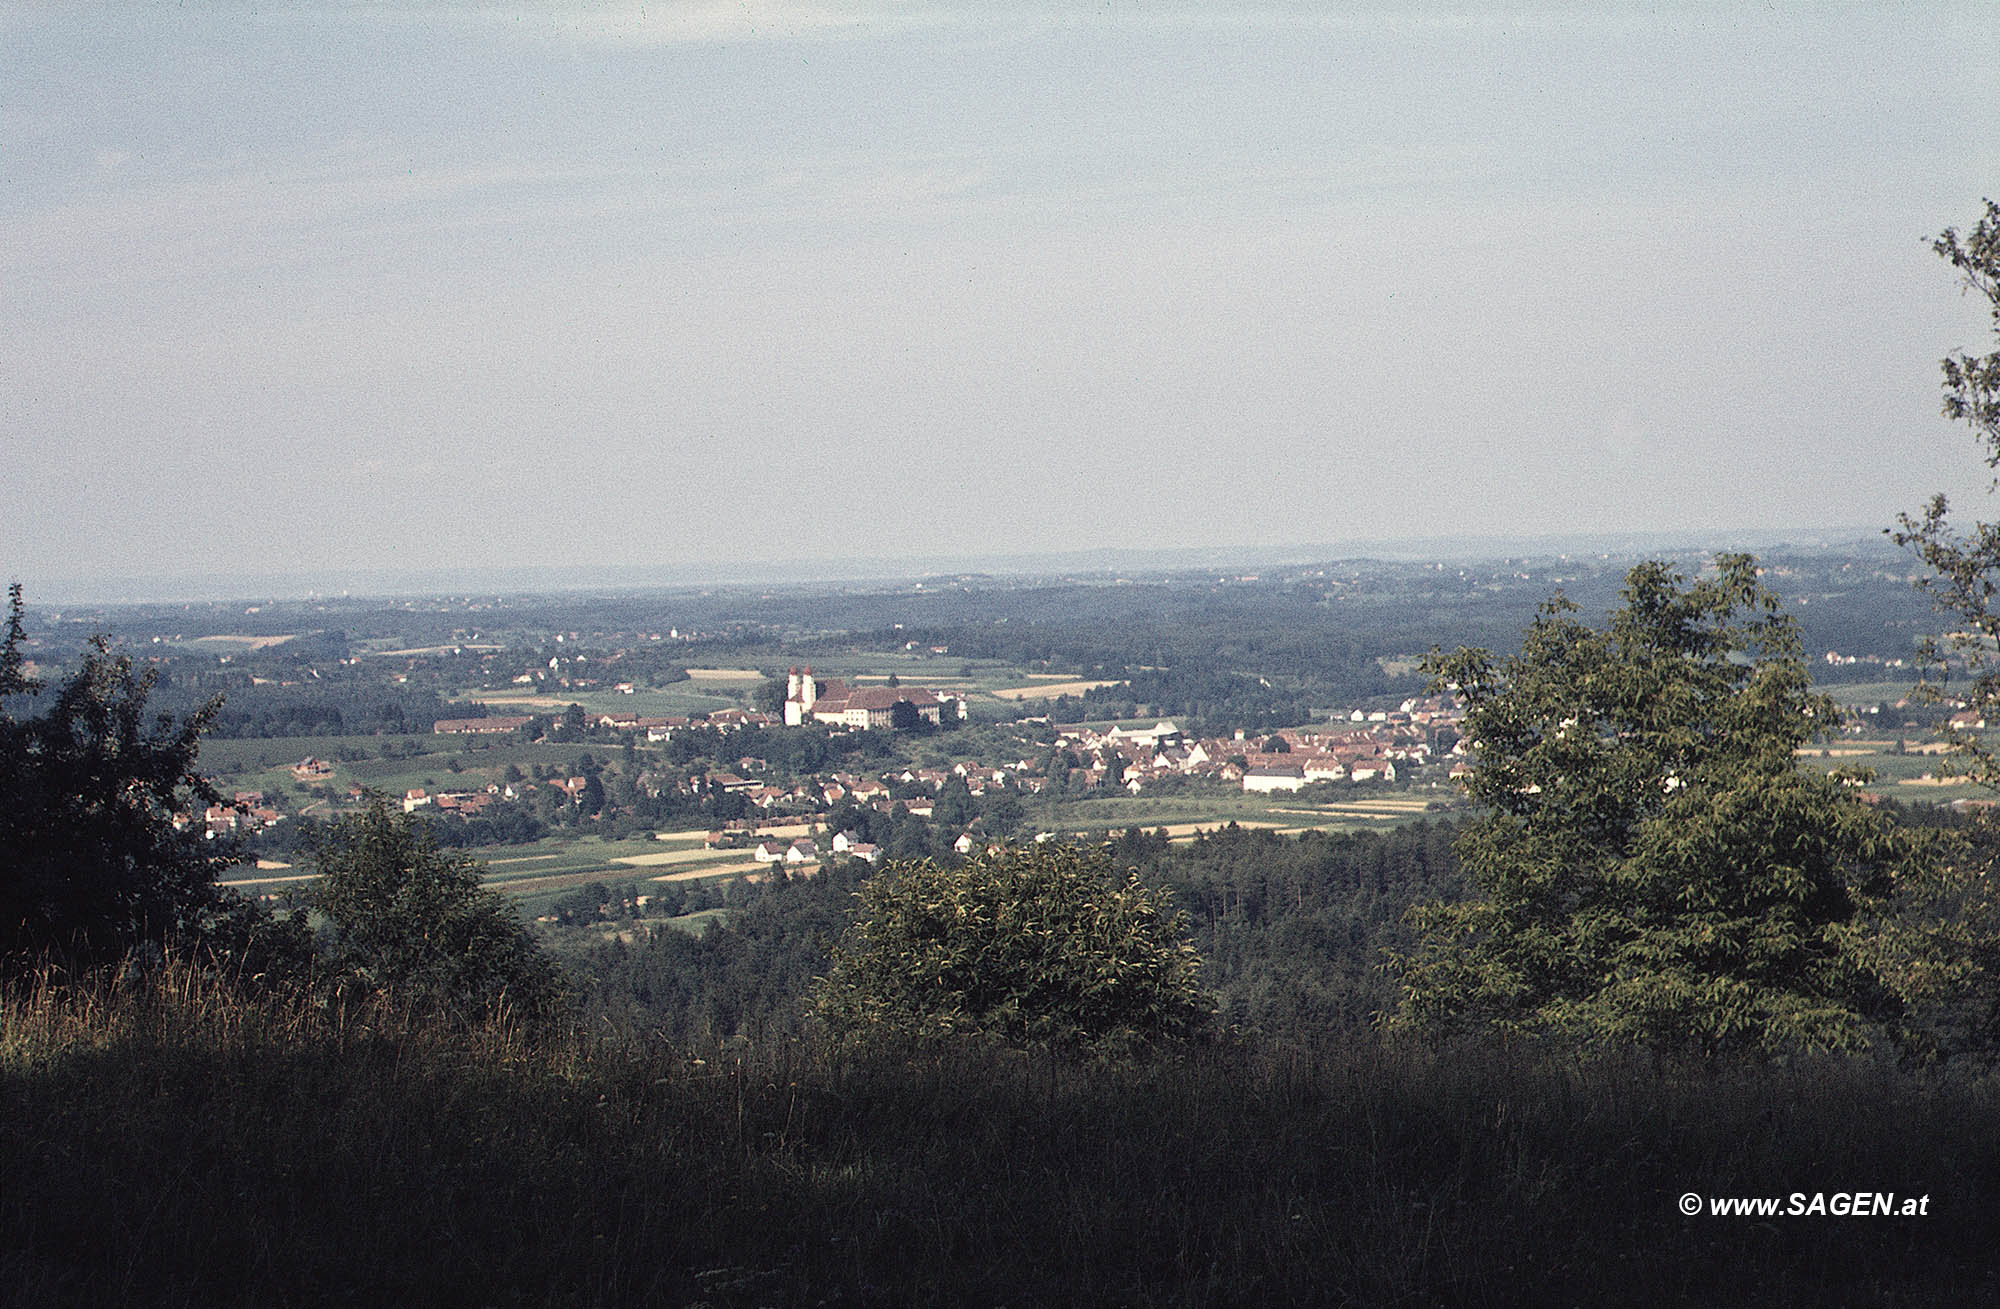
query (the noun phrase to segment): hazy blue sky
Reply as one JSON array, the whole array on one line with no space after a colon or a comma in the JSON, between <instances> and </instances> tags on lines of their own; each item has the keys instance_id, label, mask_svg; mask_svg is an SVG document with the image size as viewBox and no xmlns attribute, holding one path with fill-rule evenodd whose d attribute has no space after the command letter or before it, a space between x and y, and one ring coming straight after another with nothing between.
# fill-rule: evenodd
<instances>
[{"instance_id":1,"label":"hazy blue sky","mask_svg":"<svg viewBox=\"0 0 2000 1309\"><path fill-rule=\"evenodd\" d=\"M1993 5L1468 5L675 3L618 6L24 6L0 9L0 427L7 487L0 565L27 581L170 572L587 563L1363 540L1369 536L1884 524L1937 489L1994 517L1971 438L1936 419L1938 356L1985 345L1985 320L1924 241L2000 193L2000 27Z\"/></svg>"}]
</instances>

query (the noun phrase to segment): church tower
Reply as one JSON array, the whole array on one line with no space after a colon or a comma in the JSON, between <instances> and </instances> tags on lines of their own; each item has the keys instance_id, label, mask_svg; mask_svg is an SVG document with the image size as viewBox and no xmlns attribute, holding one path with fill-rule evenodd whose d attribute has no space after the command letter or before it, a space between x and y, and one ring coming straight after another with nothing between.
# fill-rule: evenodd
<instances>
[{"instance_id":1,"label":"church tower","mask_svg":"<svg viewBox=\"0 0 2000 1309\"><path fill-rule=\"evenodd\" d=\"M812 708L817 699L817 685L810 668L793 667L789 671L787 686L787 696L784 707L784 720L788 726L798 726L810 721Z\"/></svg>"}]
</instances>

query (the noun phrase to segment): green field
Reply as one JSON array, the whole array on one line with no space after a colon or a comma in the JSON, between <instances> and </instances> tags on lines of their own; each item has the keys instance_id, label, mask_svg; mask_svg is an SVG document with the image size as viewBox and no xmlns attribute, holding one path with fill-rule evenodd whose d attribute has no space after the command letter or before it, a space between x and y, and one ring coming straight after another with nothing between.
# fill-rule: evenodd
<instances>
[{"instance_id":1,"label":"green field","mask_svg":"<svg viewBox=\"0 0 2000 1309\"><path fill-rule=\"evenodd\" d=\"M1919 733L1911 732L1903 738L1903 752L1898 753L1898 738L1887 736L1844 738L1804 752L1800 758L1811 766L1872 774L1868 789L1907 804L1943 804L1962 799L1991 798L1991 792L1971 782L1955 779L1952 756L1940 752Z\"/></svg>"},{"instance_id":2,"label":"green field","mask_svg":"<svg viewBox=\"0 0 2000 1309\"><path fill-rule=\"evenodd\" d=\"M1359 793L1352 799L1325 805L1306 804L1290 794L1258 795L1232 791L1149 797L1145 795L1037 802L1029 807L1030 822L1042 830L1072 833L1192 824L1219 825L1230 822L1274 827L1282 830L1382 828L1437 814L1431 804L1456 800L1455 792L1442 787L1411 792L1388 791Z\"/></svg>"},{"instance_id":3,"label":"green field","mask_svg":"<svg viewBox=\"0 0 2000 1309\"><path fill-rule=\"evenodd\" d=\"M1814 688L1822 691L1844 707L1868 707L1885 704L1892 706L1912 695L1915 679L1908 680L1829 685Z\"/></svg>"},{"instance_id":4,"label":"green field","mask_svg":"<svg viewBox=\"0 0 2000 1309\"><path fill-rule=\"evenodd\" d=\"M747 850L702 850L699 834L680 834L668 842L638 838L607 840L593 836L558 838L520 845L483 847L466 852L484 866L486 885L515 899L526 916L533 917L570 890L594 881L645 884L658 880L701 881L741 877L751 862ZM306 876L297 866L262 870L233 869L224 880L253 894L294 886Z\"/></svg>"},{"instance_id":5,"label":"green field","mask_svg":"<svg viewBox=\"0 0 2000 1309\"><path fill-rule=\"evenodd\" d=\"M571 703L577 703L592 717L609 713L630 713L645 716L684 716L729 708L748 708L748 695L757 682L689 680L658 688L641 688L629 693L597 689L574 691L538 691L525 688L501 690L467 690L451 697L456 703L482 703L494 714L559 714Z\"/></svg>"}]
</instances>

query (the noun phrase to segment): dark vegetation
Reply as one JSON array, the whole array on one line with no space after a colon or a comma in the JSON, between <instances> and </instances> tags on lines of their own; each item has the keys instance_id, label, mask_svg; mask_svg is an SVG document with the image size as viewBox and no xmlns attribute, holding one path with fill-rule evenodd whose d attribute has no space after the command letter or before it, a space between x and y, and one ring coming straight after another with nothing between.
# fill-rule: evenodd
<instances>
[{"instance_id":1,"label":"dark vegetation","mask_svg":"<svg viewBox=\"0 0 2000 1309\"><path fill-rule=\"evenodd\" d=\"M1879 1039L1914 1040L1907 1018L1924 1004L1927 979L1946 975L1960 992L1983 985L1911 918L1930 886L1955 883L1949 844L1903 827L1856 795L1850 780L1801 763L1800 756L1840 715L1831 697L1812 691L1795 623L1747 555L1718 555L1715 576L1687 580L1654 563L1633 569L1618 609L1601 628L1580 621L1560 598L1544 606L1516 656L1501 660L1473 648L1430 661L1438 683L1456 687L1478 755L1466 789L1484 811L1456 846L1478 897L1420 907L1421 948L1395 959L1406 990L1398 1019L1424 1029L1482 1028L1559 1035L1581 1043L1686 1050L1709 1056L1731 1050L1860 1049Z\"/></svg>"},{"instance_id":2,"label":"dark vegetation","mask_svg":"<svg viewBox=\"0 0 2000 1309\"><path fill-rule=\"evenodd\" d=\"M2000 1159L2000 1120L1988 1082L1915 1079L1849 1060L1662 1074L1648 1063L1575 1064L1547 1053L1482 1047L1425 1053L1346 1045L1315 1053L1229 1046L1102 1063L960 1046L917 1057L859 1060L781 1041L707 1052L568 1046L307 1005L250 1009L200 979L168 973L152 991L16 990L6 1001L7 1060L0 1083L6 1299L19 1305L522 1304L579 1305L1384 1305L1988 1304L2000 1217L1983 1199ZM1806 1194L1861 1188L1932 1197L1928 1219L1680 1217L1677 1194Z\"/></svg>"},{"instance_id":3,"label":"dark vegetation","mask_svg":"<svg viewBox=\"0 0 2000 1309\"><path fill-rule=\"evenodd\" d=\"M1420 823L1383 833L1277 835L1232 827L1181 845L1137 828L1113 839L1106 851L1113 868L1135 868L1147 884L1169 888L1188 915L1189 936L1204 964L1201 983L1218 998L1221 1025L1288 1042L1368 1038L1376 1016L1395 1007L1398 992L1380 965L1383 950L1413 943L1404 915L1417 903L1460 892L1452 824ZM801 1038L812 1032L807 1003L813 978L825 975L867 870L851 862L812 879L792 878L736 892L728 914L695 931L647 927L632 939L558 936L551 944L580 980L592 1022L629 1035L652 1032L686 1046L730 1039ZM585 892L571 912L605 903L611 893Z\"/></svg>"}]
</instances>

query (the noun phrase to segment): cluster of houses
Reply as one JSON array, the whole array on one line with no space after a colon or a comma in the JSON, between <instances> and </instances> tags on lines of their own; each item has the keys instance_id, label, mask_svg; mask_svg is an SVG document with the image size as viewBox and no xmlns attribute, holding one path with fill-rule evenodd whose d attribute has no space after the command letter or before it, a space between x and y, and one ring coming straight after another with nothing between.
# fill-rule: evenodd
<instances>
[{"instance_id":1,"label":"cluster of houses","mask_svg":"<svg viewBox=\"0 0 2000 1309\"><path fill-rule=\"evenodd\" d=\"M208 840L271 828L283 821L284 815L272 805L262 791L236 791L230 804L211 804L198 818L190 812L176 813L171 820L176 831L186 831L198 825Z\"/></svg>"},{"instance_id":2,"label":"cluster of houses","mask_svg":"<svg viewBox=\"0 0 2000 1309\"><path fill-rule=\"evenodd\" d=\"M1454 778L1464 773L1461 711L1448 697L1408 699L1395 711L1355 712L1336 722L1286 728L1268 734L1192 739L1169 720L1138 728L1061 727L1056 745L1071 756L1082 777L1037 758L992 765L969 759L944 767L909 767L871 777L841 771L804 779L771 779L767 762L747 755L730 765L672 783L697 794L709 791L741 795L761 818L824 812L846 803L928 819L936 812L934 798L958 782L975 798L999 788L1032 795L1053 786L1119 787L1138 795L1167 777L1208 779L1256 793L1293 792L1317 783L1397 781L1413 769L1449 759ZM822 722L850 727L878 727L910 714L934 723L963 705L924 688L850 688L838 680L816 678L808 667L789 674L783 723ZM702 720L609 713L597 717L599 727L645 733L654 742L688 727L777 726L779 717L745 710L723 710ZM405 814L426 808L472 817L498 801L521 799L538 784L524 781L461 791L408 790L400 801ZM259 792L238 792L233 803L176 818L183 829L199 821L211 837L274 826L284 816ZM436 722L435 733L471 735L517 731L531 721L528 717L493 716ZM760 862L817 865L824 853L814 841L760 844L753 853ZM299 782L325 781L334 775L333 764L309 756L290 768ZM832 838L832 854L875 860L880 852L842 832ZM552 778L544 784L573 800L582 797L587 777ZM666 781L642 772L637 784L651 791ZM759 818L740 822L753 831Z\"/></svg>"},{"instance_id":3,"label":"cluster of houses","mask_svg":"<svg viewBox=\"0 0 2000 1309\"><path fill-rule=\"evenodd\" d=\"M425 807L434 807L442 812L456 813L464 817L471 817L481 812L502 797L503 789L507 798L515 798L515 788L510 785L504 788L496 783L479 790L429 793L423 787L407 790L402 801L403 812L410 813ZM577 778L579 791L584 779ZM360 791L356 787L356 799Z\"/></svg>"},{"instance_id":4,"label":"cluster of houses","mask_svg":"<svg viewBox=\"0 0 2000 1309\"><path fill-rule=\"evenodd\" d=\"M783 864L790 868L816 869L823 857L818 841L812 838L799 838L788 842L773 840L759 841L753 848L752 856L759 863ZM828 843L832 857L862 860L872 865L880 862L883 853L877 845L860 840L854 832L844 831L834 835ZM986 842L968 831L960 834L951 847L960 855L969 855ZM714 848L725 840L724 833L710 834L708 844ZM1047 836L1038 836L1037 841L1046 840Z\"/></svg>"},{"instance_id":5,"label":"cluster of houses","mask_svg":"<svg viewBox=\"0 0 2000 1309\"><path fill-rule=\"evenodd\" d=\"M701 719L677 715L642 715L630 712L610 712L600 714L590 721L597 727L620 732L645 733L650 744L670 740L673 732L696 728L716 729L726 732L754 726L773 727L782 723L777 716L755 711L730 708L711 712ZM436 720L432 731L438 735L492 735L516 732L533 722L530 716L497 715L478 718Z\"/></svg>"},{"instance_id":6,"label":"cluster of houses","mask_svg":"<svg viewBox=\"0 0 2000 1309\"><path fill-rule=\"evenodd\" d=\"M945 767L907 767L870 778L842 771L810 778L769 781L767 761L747 756L686 782L689 790L740 794L758 815L740 822L752 830L762 818L825 812L844 802L929 819L944 788L960 782L975 799L999 788L1030 795L1067 782L1094 789L1113 784L1137 795L1169 776L1211 779L1255 793L1296 791L1318 782L1396 782L1414 768L1450 760L1456 777L1466 768L1456 730L1462 716L1454 705L1440 700L1411 700L1398 709L1335 723L1283 729L1267 736L1191 739L1169 720L1140 728L1067 727L1059 730L1058 744L1078 762L1080 777L1035 758L994 765L966 759ZM819 850L791 859L791 847L775 847L758 855L763 862L817 861Z\"/></svg>"},{"instance_id":7,"label":"cluster of houses","mask_svg":"<svg viewBox=\"0 0 2000 1309\"><path fill-rule=\"evenodd\" d=\"M1061 729L1064 744L1097 757L1092 783L1110 782L1138 794L1163 776L1201 777L1239 785L1247 793L1293 792L1318 782L1395 782L1402 773L1450 754L1455 760L1454 777L1463 767L1463 742L1457 736L1462 713L1448 698L1407 699L1397 711L1354 712L1346 722L1287 728L1259 738L1240 732L1229 738L1188 739L1172 722L1163 721L1150 728L1097 730L1083 727ZM1119 777L1107 778L1104 770L1119 768Z\"/></svg>"},{"instance_id":8,"label":"cluster of houses","mask_svg":"<svg viewBox=\"0 0 2000 1309\"><path fill-rule=\"evenodd\" d=\"M782 716L731 707L710 712L700 719L679 715L643 715L633 712L605 712L592 719L595 726L612 731L643 733L650 744L670 740L674 733L696 727L730 732L744 728L819 723L850 729L886 729L898 726L898 717L938 725L947 712L963 720L968 715L963 701L926 688L880 687L850 687L839 679L816 678L810 668L790 670ZM494 735L519 731L533 720L528 716L495 715L486 717L436 720L432 732L439 735Z\"/></svg>"},{"instance_id":9,"label":"cluster of houses","mask_svg":"<svg viewBox=\"0 0 2000 1309\"><path fill-rule=\"evenodd\" d=\"M759 863L781 863L790 867L806 866L816 868L824 857L817 841L811 838L799 838L789 842L766 840L758 842L753 848L752 857ZM837 858L861 859L873 865L881 860L882 853L877 845L862 841L852 832L844 831L833 836L829 844L831 854ZM710 845L717 844L718 834L710 837Z\"/></svg>"},{"instance_id":10,"label":"cluster of houses","mask_svg":"<svg viewBox=\"0 0 2000 1309\"><path fill-rule=\"evenodd\" d=\"M528 725L533 719L529 716L508 715L458 719L439 719L434 722L433 733L440 735L494 735L515 732Z\"/></svg>"}]
</instances>

